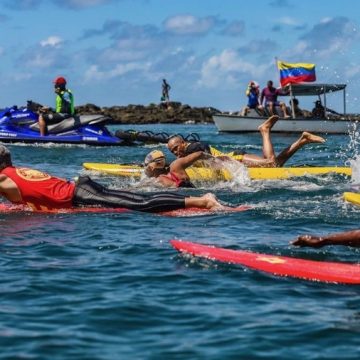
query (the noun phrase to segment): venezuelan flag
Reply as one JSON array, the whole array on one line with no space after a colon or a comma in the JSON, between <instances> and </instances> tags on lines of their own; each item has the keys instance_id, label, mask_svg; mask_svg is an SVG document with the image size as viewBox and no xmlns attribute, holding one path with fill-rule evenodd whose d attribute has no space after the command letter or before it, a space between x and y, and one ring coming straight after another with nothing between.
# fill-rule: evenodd
<instances>
[{"instance_id":1,"label":"venezuelan flag","mask_svg":"<svg viewBox=\"0 0 360 360\"><path fill-rule=\"evenodd\" d=\"M291 83L312 82L316 81L315 64L303 63L286 63L281 61L277 61L277 65L280 72L280 79L281 87Z\"/></svg>"}]
</instances>

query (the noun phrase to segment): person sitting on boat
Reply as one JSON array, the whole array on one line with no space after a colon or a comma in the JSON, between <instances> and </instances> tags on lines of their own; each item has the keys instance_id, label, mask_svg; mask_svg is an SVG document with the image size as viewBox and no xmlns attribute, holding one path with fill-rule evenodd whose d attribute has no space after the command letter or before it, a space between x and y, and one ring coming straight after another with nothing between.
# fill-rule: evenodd
<instances>
[{"instance_id":1,"label":"person sitting on boat","mask_svg":"<svg viewBox=\"0 0 360 360\"><path fill-rule=\"evenodd\" d=\"M350 231L331 234L323 236L303 235L299 236L296 240L292 242L293 245L302 247L306 246L313 247L322 247L326 245L340 245L356 247L360 247L360 230L354 230Z\"/></svg>"},{"instance_id":2,"label":"person sitting on boat","mask_svg":"<svg viewBox=\"0 0 360 360\"><path fill-rule=\"evenodd\" d=\"M296 98L295 97L293 102L292 102L292 100L289 101L289 112L292 112L292 103L293 103L294 103L294 107L295 117L298 118L310 118L312 117L312 113L310 111L303 109L302 110L299 106L299 100Z\"/></svg>"},{"instance_id":3,"label":"person sitting on boat","mask_svg":"<svg viewBox=\"0 0 360 360\"><path fill-rule=\"evenodd\" d=\"M164 192L152 195L142 194L126 191L109 189L93 181L87 176L80 177L76 182L68 181L37 170L21 167L13 167L10 151L4 146L0 145L0 194L12 203L28 206L35 211L43 211L59 209L65 209L85 207L125 208L127 209L146 212L156 212L174 210L193 207L216 210L229 209L219 203L213 194L209 194L199 197L186 196L169 192Z\"/></svg>"},{"instance_id":4,"label":"person sitting on boat","mask_svg":"<svg viewBox=\"0 0 360 360\"><path fill-rule=\"evenodd\" d=\"M260 102L259 95L260 97L259 85L254 81L250 81L250 82L246 90L246 95L248 98L248 102L247 106L243 109L241 115L245 117L250 110L250 109L254 109L258 111L258 113L262 116L264 116L264 109Z\"/></svg>"},{"instance_id":5,"label":"person sitting on boat","mask_svg":"<svg viewBox=\"0 0 360 360\"><path fill-rule=\"evenodd\" d=\"M325 109L321 102L321 100L317 100L316 102L315 100L315 106L312 111L312 117L317 118L325 118Z\"/></svg>"},{"instance_id":6,"label":"person sitting on boat","mask_svg":"<svg viewBox=\"0 0 360 360\"><path fill-rule=\"evenodd\" d=\"M290 109L293 109L296 117L304 117L304 113L303 111L299 106L299 100L296 98L292 98L294 99L290 99L289 103Z\"/></svg>"},{"instance_id":7,"label":"person sitting on boat","mask_svg":"<svg viewBox=\"0 0 360 360\"><path fill-rule=\"evenodd\" d=\"M55 113L51 111L48 107L41 107L38 123L39 122L40 135L44 137L47 133L47 124L55 124L61 122L61 121L73 116L75 112L74 102L74 98L73 94L70 90L65 87L67 83L65 77L58 77L53 81L56 95L56 104Z\"/></svg>"},{"instance_id":8,"label":"person sitting on boat","mask_svg":"<svg viewBox=\"0 0 360 360\"><path fill-rule=\"evenodd\" d=\"M242 162L245 166L252 167L282 167L291 156L305 145L309 143L322 143L326 141L323 138L307 132L303 132L298 140L297 140L291 145L285 149L276 157L271 140L271 130L279 118L276 114L270 117L258 128L262 137L263 145L263 156L259 156L254 154L248 154L241 151L232 153L230 158L222 153L219 160L236 160ZM180 137L172 137L168 143L168 148L177 158L189 155L191 153L188 148L186 142Z\"/></svg>"},{"instance_id":9,"label":"person sitting on boat","mask_svg":"<svg viewBox=\"0 0 360 360\"><path fill-rule=\"evenodd\" d=\"M270 115L274 115L276 113L275 108L275 106L279 106L281 109L283 113L283 117L285 118L289 118L290 116L288 115L286 106L284 102L277 101L277 97L280 95L287 95L278 88L273 87L273 83L270 79L267 83L267 87L264 88L261 93L260 104L263 104L265 99L265 102L264 107L269 109Z\"/></svg>"}]
</instances>

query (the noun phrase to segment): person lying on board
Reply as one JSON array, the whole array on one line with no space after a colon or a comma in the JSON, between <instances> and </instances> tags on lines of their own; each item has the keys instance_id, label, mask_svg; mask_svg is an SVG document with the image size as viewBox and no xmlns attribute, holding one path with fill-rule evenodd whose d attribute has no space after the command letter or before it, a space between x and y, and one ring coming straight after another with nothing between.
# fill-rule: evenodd
<instances>
[{"instance_id":1,"label":"person lying on board","mask_svg":"<svg viewBox=\"0 0 360 360\"><path fill-rule=\"evenodd\" d=\"M340 245L356 247L360 247L360 230L354 230L350 231L330 234L323 236L306 235L302 235L292 242L293 245L302 247L306 246L313 247L322 247L328 245Z\"/></svg>"},{"instance_id":2,"label":"person lying on board","mask_svg":"<svg viewBox=\"0 0 360 360\"><path fill-rule=\"evenodd\" d=\"M4 146L0 145L0 194L12 203L24 205L31 207L35 211L43 211L50 210L83 207L89 207L123 208L146 212L155 212L175 210L194 207L215 210L223 210L229 208L220 204L212 193L199 197L186 196L169 192L164 192L152 195L140 194L127 191L109 189L93 181L87 176L80 177L77 182L73 182L62 179L37 170L20 167L14 167L12 163L10 151Z\"/></svg>"},{"instance_id":3,"label":"person lying on board","mask_svg":"<svg viewBox=\"0 0 360 360\"><path fill-rule=\"evenodd\" d=\"M167 147L176 157L184 157L193 153L200 151L204 152L213 156L221 159L225 156L227 157L231 157L234 159L240 158L245 152L241 150L236 150L230 153L225 154L215 148L204 142L196 141L195 142L191 141L185 141L181 136L177 135L172 137L168 140Z\"/></svg>"},{"instance_id":4,"label":"person lying on board","mask_svg":"<svg viewBox=\"0 0 360 360\"><path fill-rule=\"evenodd\" d=\"M297 140L291 145L285 149L277 156L276 156L271 139L271 130L279 118L277 115L273 115L266 120L258 129L262 137L263 147L263 156L259 156L254 154L236 154L235 159L241 162L246 166L251 167L282 167L289 158L291 157L300 149L305 145L311 143L324 143L325 139L307 132L303 132L299 139ZM180 137L172 137L168 143L168 148L173 154L179 158L186 156L190 154L189 145ZM232 160L225 156L221 156L220 159L225 160ZM198 147L197 150L205 151Z\"/></svg>"},{"instance_id":5,"label":"person lying on board","mask_svg":"<svg viewBox=\"0 0 360 360\"><path fill-rule=\"evenodd\" d=\"M168 140L167 146L170 151L177 157L184 157L191 154L195 152L201 151L212 155L211 148L208 144L203 142L197 141L193 142L187 141L185 141L181 136L177 135L172 137Z\"/></svg>"}]
</instances>

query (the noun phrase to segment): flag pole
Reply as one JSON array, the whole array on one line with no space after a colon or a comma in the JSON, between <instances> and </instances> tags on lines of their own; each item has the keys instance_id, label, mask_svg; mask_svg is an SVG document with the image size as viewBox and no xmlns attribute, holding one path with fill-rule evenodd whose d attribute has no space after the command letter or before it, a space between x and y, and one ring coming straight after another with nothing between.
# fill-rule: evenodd
<instances>
[{"instance_id":1,"label":"flag pole","mask_svg":"<svg viewBox=\"0 0 360 360\"><path fill-rule=\"evenodd\" d=\"M291 106L292 116L294 120L296 117L295 110L294 99L292 85L290 82L289 86L290 84L290 90Z\"/></svg>"},{"instance_id":2,"label":"flag pole","mask_svg":"<svg viewBox=\"0 0 360 360\"><path fill-rule=\"evenodd\" d=\"M274 58L276 71L279 77L278 70L278 58L276 55ZM280 84L280 79L279 82ZM280 85L281 87L281 84Z\"/></svg>"}]
</instances>

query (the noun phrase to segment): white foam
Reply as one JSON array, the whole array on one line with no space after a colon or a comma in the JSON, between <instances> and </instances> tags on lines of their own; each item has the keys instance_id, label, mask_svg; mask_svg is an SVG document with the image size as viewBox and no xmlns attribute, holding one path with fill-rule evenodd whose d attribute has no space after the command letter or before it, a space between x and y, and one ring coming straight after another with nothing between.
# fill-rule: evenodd
<instances>
[{"instance_id":1,"label":"white foam","mask_svg":"<svg viewBox=\"0 0 360 360\"><path fill-rule=\"evenodd\" d=\"M352 184L360 184L360 155L356 155L354 159L347 160L352 170L352 174L351 181Z\"/></svg>"}]
</instances>

